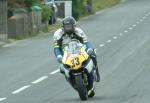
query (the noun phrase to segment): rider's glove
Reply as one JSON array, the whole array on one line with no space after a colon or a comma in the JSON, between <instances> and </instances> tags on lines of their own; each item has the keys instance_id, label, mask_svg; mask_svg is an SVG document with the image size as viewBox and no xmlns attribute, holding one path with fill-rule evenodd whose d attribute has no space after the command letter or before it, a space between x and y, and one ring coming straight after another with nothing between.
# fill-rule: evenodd
<instances>
[{"instance_id":1,"label":"rider's glove","mask_svg":"<svg viewBox=\"0 0 150 103\"><path fill-rule=\"evenodd\" d=\"M62 55L58 55L57 57L57 61L60 63L62 63Z\"/></svg>"},{"instance_id":2,"label":"rider's glove","mask_svg":"<svg viewBox=\"0 0 150 103\"><path fill-rule=\"evenodd\" d=\"M95 53L93 49L91 48L90 47L87 51L88 55L91 57L95 57Z\"/></svg>"}]
</instances>

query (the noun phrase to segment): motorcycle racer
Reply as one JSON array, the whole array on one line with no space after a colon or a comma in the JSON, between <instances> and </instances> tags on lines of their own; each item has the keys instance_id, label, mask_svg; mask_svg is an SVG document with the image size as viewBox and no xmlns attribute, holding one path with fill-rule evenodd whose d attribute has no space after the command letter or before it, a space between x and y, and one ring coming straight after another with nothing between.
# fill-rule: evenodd
<instances>
[{"instance_id":1,"label":"motorcycle racer","mask_svg":"<svg viewBox=\"0 0 150 103\"><path fill-rule=\"evenodd\" d=\"M77 40L80 43L84 44L86 47L86 51L90 57L92 59L95 66L95 69L98 69L96 57L96 55L92 46L88 40L86 35L83 30L77 27L76 26L76 20L72 17L67 17L63 19L62 24L62 28L58 29L54 34L53 39L54 37L54 53L58 62L61 64L62 64L63 52L63 47L69 43L69 42L73 40ZM89 84L91 84L89 88L89 91L95 92L94 91L93 87L94 77L92 73L90 75L89 73L90 81L89 79ZM63 68L60 68L60 72L63 73L64 73L64 72Z\"/></svg>"}]
</instances>

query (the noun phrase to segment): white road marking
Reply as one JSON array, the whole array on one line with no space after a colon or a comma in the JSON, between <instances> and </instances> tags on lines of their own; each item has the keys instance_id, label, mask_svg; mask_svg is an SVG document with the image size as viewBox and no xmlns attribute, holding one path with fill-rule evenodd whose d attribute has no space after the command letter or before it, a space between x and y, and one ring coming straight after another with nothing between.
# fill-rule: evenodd
<instances>
[{"instance_id":1,"label":"white road marking","mask_svg":"<svg viewBox=\"0 0 150 103\"><path fill-rule=\"evenodd\" d=\"M108 40L107 43L110 43L111 41L112 40Z\"/></svg>"},{"instance_id":2,"label":"white road marking","mask_svg":"<svg viewBox=\"0 0 150 103\"><path fill-rule=\"evenodd\" d=\"M52 75L58 73L56 72L60 72L60 69L58 69L50 73L48 73Z\"/></svg>"},{"instance_id":3,"label":"white road marking","mask_svg":"<svg viewBox=\"0 0 150 103\"><path fill-rule=\"evenodd\" d=\"M134 24L131 26L136 27L136 25Z\"/></svg>"},{"instance_id":4,"label":"white road marking","mask_svg":"<svg viewBox=\"0 0 150 103\"><path fill-rule=\"evenodd\" d=\"M131 30L134 28L130 27L128 28Z\"/></svg>"},{"instance_id":5,"label":"white road marking","mask_svg":"<svg viewBox=\"0 0 150 103\"><path fill-rule=\"evenodd\" d=\"M7 99L8 98L0 98L0 101L3 101Z\"/></svg>"},{"instance_id":6,"label":"white road marking","mask_svg":"<svg viewBox=\"0 0 150 103\"><path fill-rule=\"evenodd\" d=\"M143 18L144 19L146 19L145 15Z\"/></svg>"},{"instance_id":7,"label":"white road marking","mask_svg":"<svg viewBox=\"0 0 150 103\"><path fill-rule=\"evenodd\" d=\"M113 39L117 39L119 37L115 36L114 35Z\"/></svg>"},{"instance_id":8,"label":"white road marking","mask_svg":"<svg viewBox=\"0 0 150 103\"><path fill-rule=\"evenodd\" d=\"M30 85L27 85L20 88L21 89L16 90L13 92L12 93L12 94L16 94L19 93L24 90L30 87Z\"/></svg>"},{"instance_id":9,"label":"white road marking","mask_svg":"<svg viewBox=\"0 0 150 103\"><path fill-rule=\"evenodd\" d=\"M101 44L98 46L102 47L106 44Z\"/></svg>"},{"instance_id":10,"label":"white road marking","mask_svg":"<svg viewBox=\"0 0 150 103\"><path fill-rule=\"evenodd\" d=\"M3 47L9 47L14 45L18 42L14 42L14 43L7 44L2 46Z\"/></svg>"},{"instance_id":11,"label":"white road marking","mask_svg":"<svg viewBox=\"0 0 150 103\"><path fill-rule=\"evenodd\" d=\"M141 23L137 21L136 23L138 24Z\"/></svg>"},{"instance_id":12,"label":"white road marking","mask_svg":"<svg viewBox=\"0 0 150 103\"><path fill-rule=\"evenodd\" d=\"M148 14L145 14L145 16L148 16Z\"/></svg>"},{"instance_id":13,"label":"white road marking","mask_svg":"<svg viewBox=\"0 0 150 103\"><path fill-rule=\"evenodd\" d=\"M124 34L122 33L118 34L121 36Z\"/></svg>"},{"instance_id":14,"label":"white road marking","mask_svg":"<svg viewBox=\"0 0 150 103\"><path fill-rule=\"evenodd\" d=\"M141 23L143 20L144 19L140 19Z\"/></svg>"},{"instance_id":15,"label":"white road marking","mask_svg":"<svg viewBox=\"0 0 150 103\"><path fill-rule=\"evenodd\" d=\"M36 84L48 78L48 76L44 76L32 82L32 84Z\"/></svg>"},{"instance_id":16,"label":"white road marking","mask_svg":"<svg viewBox=\"0 0 150 103\"><path fill-rule=\"evenodd\" d=\"M128 33L128 31L126 30L123 32Z\"/></svg>"}]
</instances>

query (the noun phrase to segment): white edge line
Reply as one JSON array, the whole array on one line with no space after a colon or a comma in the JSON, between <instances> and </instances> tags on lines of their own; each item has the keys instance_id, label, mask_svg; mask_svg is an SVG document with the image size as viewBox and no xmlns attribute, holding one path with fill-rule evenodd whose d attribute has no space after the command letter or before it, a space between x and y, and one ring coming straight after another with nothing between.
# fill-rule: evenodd
<instances>
[{"instance_id":1,"label":"white edge line","mask_svg":"<svg viewBox=\"0 0 150 103\"><path fill-rule=\"evenodd\" d=\"M148 12L146 15L145 13L145 16L149 16Z\"/></svg>"},{"instance_id":2,"label":"white edge line","mask_svg":"<svg viewBox=\"0 0 150 103\"><path fill-rule=\"evenodd\" d=\"M48 73L52 75L58 73L56 72L60 72L60 69L58 69L50 73Z\"/></svg>"},{"instance_id":3,"label":"white edge line","mask_svg":"<svg viewBox=\"0 0 150 103\"><path fill-rule=\"evenodd\" d=\"M128 33L128 31L126 30L123 32Z\"/></svg>"},{"instance_id":4,"label":"white edge line","mask_svg":"<svg viewBox=\"0 0 150 103\"><path fill-rule=\"evenodd\" d=\"M118 34L121 36L124 34L122 33Z\"/></svg>"},{"instance_id":5,"label":"white edge line","mask_svg":"<svg viewBox=\"0 0 150 103\"><path fill-rule=\"evenodd\" d=\"M134 25L136 24L132 25L134 27L137 25Z\"/></svg>"},{"instance_id":6,"label":"white edge line","mask_svg":"<svg viewBox=\"0 0 150 103\"><path fill-rule=\"evenodd\" d=\"M143 20L144 19L140 19L141 23Z\"/></svg>"},{"instance_id":7,"label":"white edge line","mask_svg":"<svg viewBox=\"0 0 150 103\"><path fill-rule=\"evenodd\" d=\"M36 84L48 78L48 76L44 76L32 82L32 84Z\"/></svg>"},{"instance_id":8,"label":"white edge line","mask_svg":"<svg viewBox=\"0 0 150 103\"><path fill-rule=\"evenodd\" d=\"M107 43L110 43L111 41L112 40L108 40Z\"/></svg>"},{"instance_id":9,"label":"white edge line","mask_svg":"<svg viewBox=\"0 0 150 103\"><path fill-rule=\"evenodd\" d=\"M146 19L145 15L143 18L144 19Z\"/></svg>"},{"instance_id":10,"label":"white edge line","mask_svg":"<svg viewBox=\"0 0 150 103\"><path fill-rule=\"evenodd\" d=\"M1 47L9 47L15 45L13 43L11 44L7 44Z\"/></svg>"},{"instance_id":11,"label":"white edge line","mask_svg":"<svg viewBox=\"0 0 150 103\"><path fill-rule=\"evenodd\" d=\"M114 35L113 39L117 39L119 37L115 36Z\"/></svg>"},{"instance_id":12,"label":"white edge line","mask_svg":"<svg viewBox=\"0 0 150 103\"><path fill-rule=\"evenodd\" d=\"M0 101L3 101L7 99L8 98L0 98Z\"/></svg>"},{"instance_id":13,"label":"white edge line","mask_svg":"<svg viewBox=\"0 0 150 103\"><path fill-rule=\"evenodd\" d=\"M24 90L30 87L30 85L25 85L27 86L24 86L19 89L12 92L12 94L16 94L19 93Z\"/></svg>"},{"instance_id":14,"label":"white edge line","mask_svg":"<svg viewBox=\"0 0 150 103\"><path fill-rule=\"evenodd\" d=\"M136 22L138 24L141 22Z\"/></svg>"},{"instance_id":15,"label":"white edge line","mask_svg":"<svg viewBox=\"0 0 150 103\"><path fill-rule=\"evenodd\" d=\"M106 44L101 44L98 46L102 47Z\"/></svg>"}]
</instances>

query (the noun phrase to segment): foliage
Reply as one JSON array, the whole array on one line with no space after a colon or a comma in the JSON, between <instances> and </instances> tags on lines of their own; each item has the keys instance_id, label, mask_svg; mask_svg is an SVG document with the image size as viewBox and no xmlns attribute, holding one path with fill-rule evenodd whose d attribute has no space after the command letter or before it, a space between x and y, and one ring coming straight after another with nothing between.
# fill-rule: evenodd
<instances>
[{"instance_id":1,"label":"foliage","mask_svg":"<svg viewBox=\"0 0 150 103\"><path fill-rule=\"evenodd\" d=\"M72 5L73 3L72 8L73 6L72 13L73 11L73 16L77 21L84 13L85 15L85 8L84 4L85 0L72 0Z\"/></svg>"},{"instance_id":2,"label":"foliage","mask_svg":"<svg viewBox=\"0 0 150 103\"><path fill-rule=\"evenodd\" d=\"M52 10L47 6L41 6L42 10L42 22L44 22L44 23L48 21L49 18L52 13Z\"/></svg>"},{"instance_id":3,"label":"foliage","mask_svg":"<svg viewBox=\"0 0 150 103\"><path fill-rule=\"evenodd\" d=\"M37 4L42 0L8 0L8 6L11 7L30 7L35 4Z\"/></svg>"},{"instance_id":4,"label":"foliage","mask_svg":"<svg viewBox=\"0 0 150 103\"><path fill-rule=\"evenodd\" d=\"M119 0L72 0L72 5L73 3L72 7L73 5L72 14L73 12L73 16L77 21L80 17L85 16L86 16L100 10L103 9L111 7L119 3L121 1ZM88 10L88 5L86 4L90 4L91 6L91 8L92 12L90 13Z\"/></svg>"},{"instance_id":5,"label":"foliage","mask_svg":"<svg viewBox=\"0 0 150 103\"><path fill-rule=\"evenodd\" d=\"M31 7L31 6L40 2L40 0L24 0L24 2L27 7ZM19 1L21 0L17 0Z\"/></svg>"},{"instance_id":6,"label":"foliage","mask_svg":"<svg viewBox=\"0 0 150 103\"><path fill-rule=\"evenodd\" d=\"M93 6L95 11L99 11L99 10L111 7L119 3L121 1L119 0L93 0Z\"/></svg>"}]
</instances>

